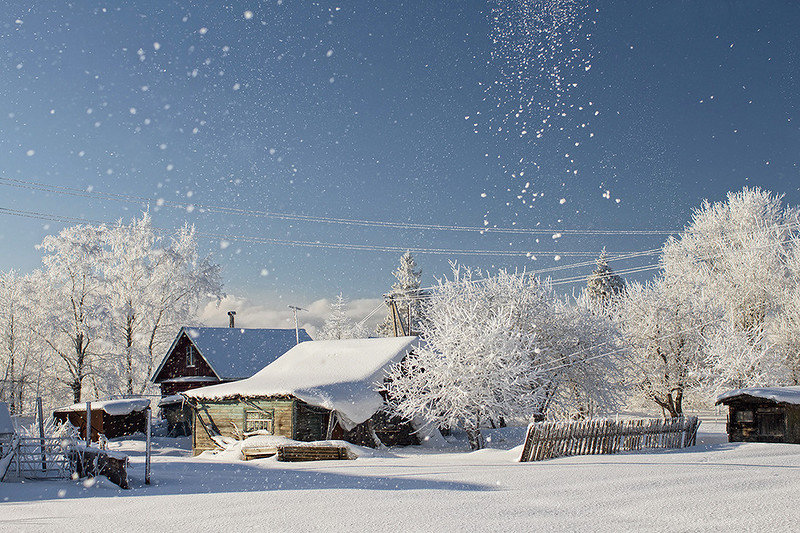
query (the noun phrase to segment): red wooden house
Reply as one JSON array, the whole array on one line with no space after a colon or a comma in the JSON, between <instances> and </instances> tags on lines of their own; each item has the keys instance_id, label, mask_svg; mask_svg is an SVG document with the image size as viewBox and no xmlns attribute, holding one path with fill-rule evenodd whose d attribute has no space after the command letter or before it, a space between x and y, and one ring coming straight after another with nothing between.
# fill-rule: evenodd
<instances>
[{"instance_id":1,"label":"red wooden house","mask_svg":"<svg viewBox=\"0 0 800 533\"><path fill-rule=\"evenodd\" d=\"M174 434L190 434L191 411L183 405L183 398L178 394L199 387L248 378L275 360L297 344L295 329L249 329L230 327L182 327L173 343L153 375L151 382L160 385L162 398L159 404L163 418L167 419L170 432ZM306 331L299 329L299 342L312 340Z\"/></svg>"}]
</instances>

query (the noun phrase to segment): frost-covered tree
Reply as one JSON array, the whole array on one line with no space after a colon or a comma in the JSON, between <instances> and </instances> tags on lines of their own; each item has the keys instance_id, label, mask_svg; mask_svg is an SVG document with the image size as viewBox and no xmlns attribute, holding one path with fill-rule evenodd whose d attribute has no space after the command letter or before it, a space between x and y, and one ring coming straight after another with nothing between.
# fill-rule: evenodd
<instances>
[{"instance_id":1,"label":"frost-covered tree","mask_svg":"<svg viewBox=\"0 0 800 533\"><path fill-rule=\"evenodd\" d=\"M407 251L400 259L400 266L392 273L397 280L393 285L389 294L395 303L399 322L398 327L402 324L407 334L418 332L422 307L420 297L420 282L422 271L418 267L411 253ZM395 319L393 310L390 306L385 321L379 325L376 331L379 336L395 336ZM409 313L411 318L411 325L409 329Z\"/></svg>"},{"instance_id":2,"label":"frost-covered tree","mask_svg":"<svg viewBox=\"0 0 800 533\"><path fill-rule=\"evenodd\" d=\"M421 419L433 426L460 426L466 429L472 448L482 447L480 427L491 420L540 417L556 403L565 408L565 399L576 390L590 391L586 376L595 366L578 369L572 366L588 363L596 352L582 349L580 333L569 331L587 315L565 317L548 284L530 276L500 271L496 276L485 277L478 271L453 266L453 279L441 281L429 297L421 327L423 344L414 354L392 369L387 387L389 400L395 411L404 417Z\"/></svg>"},{"instance_id":3,"label":"frost-covered tree","mask_svg":"<svg viewBox=\"0 0 800 533\"><path fill-rule=\"evenodd\" d=\"M42 290L37 292L36 305L45 312L45 316L36 332L60 359L62 373L58 373L58 379L70 387L75 403L80 401L85 378L94 372L94 353L91 349L95 340L101 335L102 326L108 316L104 300L106 287L99 268L104 257L102 244L106 226L78 225L61 230L58 235L46 236L39 248L44 251L44 270L36 280Z\"/></svg>"},{"instance_id":4,"label":"frost-covered tree","mask_svg":"<svg viewBox=\"0 0 800 533\"><path fill-rule=\"evenodd\" d=\"M341 292L330 305L331 311L324 323L317 340L363 338L366 334L366 330L347 315L347 302Z\"/></svg>"},{"instance_id":5,"label":"frost-covered tree","mask_svg":"<svg viewBox=\"0 0 800 533\"><path fill-rule=\"evenodd\" d=\"M765 333L754 337L747 332L741 331L731 324L723 324L706 339L705 353L706 351L705 364L700 371L705 385L714 395L726 389L756 386L769 386L787 382L789 370L779 349L768 342Z\"/></svg>"},{"instance_id":6,"label":"frost-covered tree","mask_svg":"<svg viewBox=\"0 0 800 533\"><path fill-rule=\"evenodd\" d=\"M799 219L797 210L783 206L782 197L760 189L745 188L741 191L729 193L726 201L713 203L706 201L693 213L691 222L677 238L670 238L664 247L662 261L665 271L671 275L684 277L701 286L706 294L723 310L726 320L738 330L748 332L755 338L762 332L767 316L779 311L788 285L795 283L787 267L793 244L797 237Z\"/></svg>"},{"instance_id":7,"label":"frost-covered tree","mask_svg":"<svg viewBox=\"0 0 800 533\"><path fill-rule=\"evenodd\" d=\"M107 286L105 302L110 312L107 361L105 380L112 392L131 394L144 392L151 373L170 339L171 329L175 322L193 316L200 301L208 297L218 299L221 295L221 284L218 267L207 260L198 258L193 229L184 228L172 236L163 237L155 233L149 214L145 213L141 218L126 225L121 222L104 232L105 257L100 266Z\"/></svg>"},{"instance_id":8,"label":"frost-covered tree","mask_svg":"<svg viewBox=\"0 0 800 533\"><path fill-rule=\"evenodd\" d=\"M617 296L613 303L615 321L628 351L625 381L641 398L654 402L672 416L680 416L683 412L683 403L687 394L697 386L695 371L704 364L704 337L716 328L720 318L715 309L703 295L697 286L683 278L671 276L659 276L654 280L643 284L633 283L628 285L625 292Z\"/></svg>"},{"instance_id":9,"label":"frost-covered tree","mask_svg":"<svg viewBox=\"0 0 800 533\"><path fill-rule=\"evenodd\" d=\"M620 369L624 367L621 363L624 359L620 353L621 341L619 333L605 309L599 313L597 309L599 302L588 295L588 291L583 291L576 299L555 298L554 310L557 321L553 329L557 333L551 336L551 350L556 362L549 367L559 366L558 373L553 369L550 377L557 386L545 411L550 418L584 418L600 412L607 412L619 406L622 381Z\"/></svg>"},{"instance_id":10,"label":"frost-covered tree","mask_svg":"<svg viewBox=\"0 0 800 533\"><path fill-rule=\"evenodd\" d=\"M624 290L625 286L622 278L615 273L608 264L608 258L604 248L596 261L596 267L587 279L587 290L588 296L595 300L603 303L608 302L611 298Z\"/></svg>"},{"instance_id":11,"label":"frost-covered tree","mask_svg":"<svg viewBox=\"0 0 800 533\"><path fill-rule=\"evenodd\" d=\"M678 237L668 239L663 251L662 264L666 276L683 280L696 286L721 318L717 334L706 334L708 358L699 373L716 386L739 383L780 383L790 380L790 374L775 368L777 360L790 369L798 366L800 314L792 309L799 278L796 269L800 218L797 210L783 205L782 196L760 189L745 188L741 191L729 193L726 201L713 203L706 201L693 213L691 222ZM751 376L741 374L749 368Z\"/></svg>"},{"instance_id":12,"label":"frost-covered tree","mask_svg":"<svg viewBox=\"0 0 800 533\"><path fill-rule=\"evenodd\" d=\"M28 277L19 275L12 270L0 274L0 400L7 402L13 415L24 412L26 401L40 390L42 373L41 356L42 349L34 333L37 315L36 309L30 306L32 286Z\"/></svg>"}]
</instances>

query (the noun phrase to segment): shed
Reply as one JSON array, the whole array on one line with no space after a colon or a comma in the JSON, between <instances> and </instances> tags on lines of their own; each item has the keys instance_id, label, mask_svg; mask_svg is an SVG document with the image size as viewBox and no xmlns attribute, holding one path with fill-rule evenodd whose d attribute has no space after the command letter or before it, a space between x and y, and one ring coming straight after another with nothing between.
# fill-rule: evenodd
<instances>
[{"instance_id":1,"label":"shed","mask_svg":"<svg viewBox=\"0 0 800 533\"><path fill-rule=\"evenodd\" d=\"M214 327L182 327L152 377L151 382L160 385L162 400L159 404L162 418L167 420L169 434L178 435L187 434L191 412L181 401L176 400L175 395L199 387L238 380L249 377L276 359L297 344L297 337L302 341L312 340L305 330L285 329Z\"/></svg>"},{"instance_id":2,"label":"shed","mask_svg":"<svg viewBox=\"0 0 800 533\"><path fill-rule=\"evenodd\" d=\"M719 395L715 405L723 404L729 407L727 430L730 442L757 442L800 443L800 386L790 386L786 387L752 387L732 390Z\"/></svg>"},{"instance_id":3,"label":"shed","mask_svg":"<svg viewBox=\"0 0 800 533\"><path fill-rule=\"evenodd\" d=\"M147 428L147 410L151 400L140 398L133 399L126 399L95 401L91 401L91 439L95 441L99 440L99 434L103 434L107 439L123 436L131 435L137 432L145 433ZM74 426L78 428L82 437L86 432L86 403L80 403L56 409L53 413L53 418L60 422L68 421Z\"/></svg>"},{"instance_id":4,"label":"shed","mask_svg":"<svg viewBox=\"0 0 800 533\"><path fill-rule=\"evenodd\" d=\"M0 402L0 459L4 457L7 452L10 448L15 433L15 429L11 418L8 406L5 402Z\"/></svg>"},{"instance_id":5,"label":"shed","mask_svg":"<svg viewBox=\"0 0 800 533\"><path fill-rule=\"evenodd\" d=\"M214 444L227 437L239 438L258 433L274 434L303 442L336 438L367 446L419 444L414 429L409 422L387 414L382 390L387 369L404 358L417 344L417 336L384 338L310 341L301 343L248 379L196 389L182 393L194 408L193 450L195 454L218 447Z\"/></svg>"}]
</instances>

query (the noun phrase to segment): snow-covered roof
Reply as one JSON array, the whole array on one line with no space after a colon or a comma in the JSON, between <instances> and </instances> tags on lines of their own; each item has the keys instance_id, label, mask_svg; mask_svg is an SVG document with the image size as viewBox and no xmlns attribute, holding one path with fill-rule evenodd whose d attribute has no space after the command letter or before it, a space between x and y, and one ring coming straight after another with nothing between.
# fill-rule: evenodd
<instances>
[{"instance_id":1,"label":"snow-covered roof","mask_svg":"<svg viewBox=\"0 0 800 533\"><path fill-rule=\"evenodd\" d=\"M131 399L106 400L98 401L91 401L91 410L101 410L110 415L115 416L126 415L138 411L142 411L150 405L150 400L143 398L135 398ZM57 409L53 412L86 412L86 401Z\"/></svg>"},{"instance_id":2,"label":"snow-covered roof","mask_svg":"<svg viewBox=\"0 0 800 533\"><path fill-rule=\"evenodd\" d=\"M217 327L183 327L176 338L176 342L185 332L207 363L221 380L231 380L249 377L276 359L297 344L295 329L239 328ZM312 340L304 329L299 329L300 342ZM166 356L154 374L154 379L158 376L167 358ZM173 352L174 343L168 354Z\"/></svg>"},{"instance_id":3,"label":"snow-covered roof","mask_svg":"<svg viewBox=\"0 0 800 533\"><path fill-rule=\"evenodd\" d=\"M7 404L4 402L0 402L0 435L5 435L14 433L15 431L14 427Z\"/></svg>"},{"instance_id":4,"label":"snow-covered roof","mask_svg":"<svg viewBox=\"0 0 800 533\"><path fill-rule=\"evenodd\" d=\"M733 398L741 396L747 396L769 400L779 403L783 403L800 405L800 386L788 386L786 387L751 387L731 390L719 395L716 400L716 404L723 403Z\"/></svg>"},{"instance_id":5,"label":"snow-covered roof","mask_svg":"<svg viewBox=\"0 0 800 533\"><path fill-rule=\"evenodd\" d=\"M193 383L214 382L219 381L217 377L203 376L182 376L163 380L163 383Z\"/></svg>"},{"instance_id":6,"label":"snow-covered roof","mask_svg":"<svg viewBox=\"0 0 800 533\"><path fill-rule=\"evenodd\" d=\"M362 423L371 417L383 404L383 399L376 389L382 381L389 366L399 361L417 345L417 337L392 337L384 338L307 341L299 344L259 372L248 379L190 390L181 394L192 400L217 400L240 397L266 397L282 395L291 395L309 404L337 411L346 425Z\"/></svg>"},{"instance_id":7,"label":"snow-covered roof","mask_svg":"<svg viewBox=\"0 0 800 533\"><path fill-rule=\"evenodd\" d=\"M158 403L159 407L168 405L172 405L182 403L186 400L181 394L172 395L161 397Z\"/></svg>"}]
</instances>

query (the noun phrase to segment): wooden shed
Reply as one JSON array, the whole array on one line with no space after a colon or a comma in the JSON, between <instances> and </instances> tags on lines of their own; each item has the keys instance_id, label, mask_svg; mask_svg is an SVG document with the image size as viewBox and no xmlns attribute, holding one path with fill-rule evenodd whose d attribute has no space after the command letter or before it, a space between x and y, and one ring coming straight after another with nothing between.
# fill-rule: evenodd
<instances>
[{"instance_id":1,"label":"wooden shed","mask_svg":"<svg viewBox=\"0 0 800 533\"><path fill-rule=\"evenodd\" d=\"M8 406L5 402L0 402L0 458L3 458L10 450L15 431Z\"/></svg>"},{"instance_id":2,"label":"wooden shed","mask_svg":"<svg viewBox=\"0 0 800 533\"><path fill-rule=\"evenodd\" d=\"M161 387L162 398L159 404L161 417L167 421L169 434L176 436L189 434L191 410L178 395L182 392L209 385L240 380L251 376L297 344L297 337L302 341L312 340L305 330L264 328L182 327L150 380Z\"/></svg>"},{"instance_id":3,"label":"wooden shed","mask_svg":"<svg viewBox=\"0 0 800 533\"><path fill-rule=\"evenodd\" d=\"M723 404L729 407L727 430L730 442L755 442L800 443L800 386L788 387L754 387L731 390L718 396L716 404Z\"/></svg>"},{"instance_id":4,"label":"wooden shed","mask_svg":"<svg viewBox=\"0 0 800 533\"><path fill-rule=\"evenodd\" d=\"M276 435L300 441L339 439L367 446L420 444L414 429L409 422L386 413L381 390L387 367L402 360L416 345L417 337L310 341L301 343L250 378L236 382L200 388L182 393L194 409L193 428L193 450L195 454L219 448L218 443L227 438L239 439L256 434Z\"/></svg>"},{"instance_id":5,"label":"wooden shed","mask_svg":"<svg viewBox=\"0 0 800 533\"><path fill-rule=\"evenodd\" d=\"M98 441L100 433L108 439L140 433L146 433L147 425L148 408L151 400L139 398L114 400L92 401L90 405L91 411L91 437L92 441ZM86 403L80 403L54 410L53 418L60 422L68 421L74 426L79 428L81 436L86 436Z\"/></svg>"}]
</instances>

